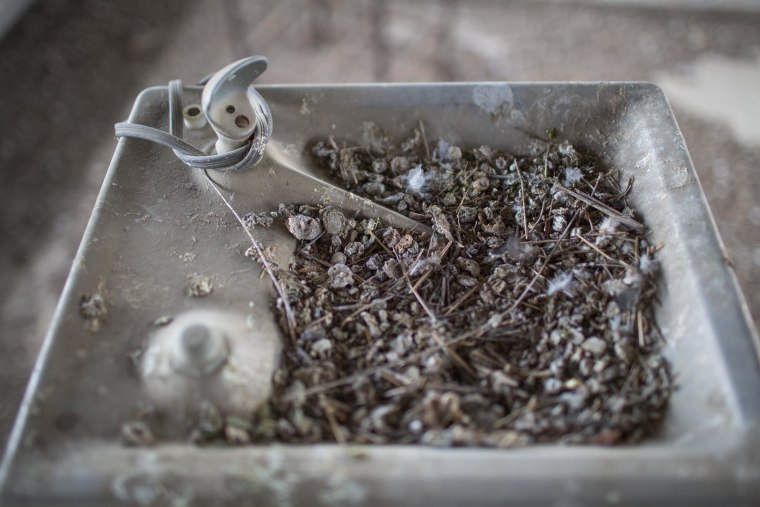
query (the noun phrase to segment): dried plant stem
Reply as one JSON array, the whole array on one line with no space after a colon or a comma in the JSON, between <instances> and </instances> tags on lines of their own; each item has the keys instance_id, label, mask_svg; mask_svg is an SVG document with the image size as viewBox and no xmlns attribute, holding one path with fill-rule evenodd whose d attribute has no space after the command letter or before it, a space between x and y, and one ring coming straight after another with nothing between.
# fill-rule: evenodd
<instances>
[{"instance_id":1,"label":"dried plant stem","mask_svg":"<svg viewBox=\"0 0 760 507\"><path fill-rule=\"evenodd\" d=\"M422 138L427 158L430 158L430 153L429 146L427 141L427 137L425 132L424 123L420 119L419 124L420 131Z\"/></svg>"},{"instance_id":2,"label":"dried plant stem","mask_svg":"<svg viewBox=\"0 0 760 507\"><path fill-rule=\"evenodd\" d=\"M211 186L237 220L241 227L248 237L256 251L259 260L274 286L282 303L288 326L288 333L293 345L296 341L296 337L295 333L296 321L287 295L279 279L275 273L275 270L265 254L264 248L259 241L255 239L249 230L246 226L244 221L228 200L219 189L217 185L211 178L205 170L204 173Z\"/></svg>"},{"instance_id":3,"label":"dried plant stem","mask_svg":"<svg viewBox=\"0 0 760 507\"><path fill-rule=\"evenodd\" d=\"M619 264L626 267L630 267L629 264L619 259L615 259L611 257L606 253L598 247L583 237L579 235L578 239L589 247L608 260L614 263Z\"/></svg>"},{"instance_id":4,"label":"dried plant stem","mask_svg":"<svg viewBox=\"0 0 760 507\"><path fill-rule=\"evenodd\" d=\"M519 179L520 185L520 193L522 209L523 219L524 237L527 241L529 235L527 217L528 211L526 205L524 180L517 159L513 159L513 164L516 170Z\"/></svg>"},{"instance_id":5,"label":"dried plant stem","mask_svg":"<svg viewBox=\"0 0 760 507\"><path fill-rule=\"evenodd\" d=\"M319 401L321 406L329 423L335 439L338 444L343 445L346 443L345 438L336 421L333 407L329 403L324 395L319 395Z\"/></svg>"},{"instance_id":6,"label":"dried plant stem","mask_svg":"<svg viewBox=\"0 0 760 507\"><path fill-rule=\"evenodd\" d=\"M644 227L643 224L623 215L594 197L579 191L567 188L560 184L556 183L558 189L584 202L627 226L639 231L643 231Z\"/></svg>"}]
</instances>

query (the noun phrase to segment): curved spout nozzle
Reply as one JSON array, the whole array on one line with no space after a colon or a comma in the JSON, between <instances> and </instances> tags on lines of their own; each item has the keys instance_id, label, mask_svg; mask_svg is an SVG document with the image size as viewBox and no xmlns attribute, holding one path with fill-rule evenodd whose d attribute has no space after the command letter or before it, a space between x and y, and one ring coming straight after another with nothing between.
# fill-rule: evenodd
<instances>
[{"instance_id":1,"label":"curved spout nozzle","mask_svg":"<svg viewBox=\"0 0 760 507\"><path fill-rule=\"evenodd\" d=\"M222 154L243 146L252 137L256 137L266 143L269 139L272 129L272 117L268 106L261 95L255 90L252 83L267 69L267 58L260 56L252 56L230 64L213 75L205 85L202 95L202 110L218 138L216 145L217 153Z\"/></svg>"}]
</instances>

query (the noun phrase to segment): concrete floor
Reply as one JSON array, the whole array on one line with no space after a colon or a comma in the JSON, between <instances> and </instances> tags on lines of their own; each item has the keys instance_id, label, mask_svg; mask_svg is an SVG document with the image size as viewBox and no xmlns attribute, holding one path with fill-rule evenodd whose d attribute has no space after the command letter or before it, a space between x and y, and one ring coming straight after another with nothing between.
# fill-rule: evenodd
<instances>
[{"instance_id":1,"label":"concrete floor","mask_svg":"<svg viewBox=\"0 0 760 507\"><path fill-rule=\"evenodd\" d=\"M669 94L708 199L756 322L760 319L760 173L760 139L757 128L760 75L760 15L755 11L645 8L577 3L441 0L400 1L296 0L180 0L115 2L50 0L39 2L0 43L0 233L0 440L5 437L115 146L113 123L126 117L136 94L143 88L177 78L190 81L248 54L265 54L271 61L262 83L489 80L647 80L662 83Z\"/></svg>"}]
</instances>

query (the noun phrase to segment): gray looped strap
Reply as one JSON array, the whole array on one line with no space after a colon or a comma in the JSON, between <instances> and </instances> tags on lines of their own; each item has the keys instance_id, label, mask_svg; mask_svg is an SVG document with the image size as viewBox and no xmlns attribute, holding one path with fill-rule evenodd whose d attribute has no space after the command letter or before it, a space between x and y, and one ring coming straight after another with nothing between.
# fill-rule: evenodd
<instances>
[{"instance_id":1,"label":"gray looped strap","mask_svg":"<svg viewBox=\"0 0 760 507\"><path fill-rule=\"evenodd\" d=\"M211 169L221 171L236 171L252 167L262 158L265 147L271 134L271 121L265 121L271 118L267 105L263 103L264 121L259 121L253 135L243 146L222 154L207 155L182 139L183 128L182 105L182 83L179 79L170 82L168 87L169 107L169 133L153 127L127 122L122 122L115 124L115 134L117 138L128 137L150 141L171 148L175 154L183 163L192 168L204 170Z\"/></svg>"}]
</instances>

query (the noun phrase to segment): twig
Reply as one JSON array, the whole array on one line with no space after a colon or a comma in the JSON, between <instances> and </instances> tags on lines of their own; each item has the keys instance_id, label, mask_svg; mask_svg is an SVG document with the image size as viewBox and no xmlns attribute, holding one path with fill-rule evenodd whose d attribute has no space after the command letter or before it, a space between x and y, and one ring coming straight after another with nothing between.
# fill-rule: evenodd
<instances>
[{"instance_id":1,"label":"twig","mask_svg":"<svg viewBox=\"0 0 760 507\"><path fill-rule=\"evenodd\" d=\"M638 308L636 314L638 333L638 337L639 345L643 350L646 346L646 342L645 335L643 327L643 321L642 312L641 308Z\"/></svg>"},{"instance_id":2,"label":"twig","mask_svg":"<svg viewBox=\"0 0 760 507\"><path fill-rule=\"evenodd\" d=\"M403 277L407 284L410 290L415 297L428 315L433 325L437 324L437 316L433 313L412 284L408 276L408 272L404 271ZM393 251L399 264L401 264L401 260L398 256L397 252ZM422 254L422 251L418 256L417 261L418 261Z\"/></svg>"},{"instance_id":3,"label":"twig","mask_svg":"<svg viewBox=\"0 0 760 507\"><path fill-rule=\"evenodd\" d=\"M608 206L594 197L579 191L574 190L567 188L560 184L556 183L557 188L571 196L591 206L613 218L625 225L636 230L641 231L645 230L645 226L637 221L623 215L619 212Z\"/></svg>"},{"instance_id":4,"label":"twig","mask_svg":"<svg viewBox=\"0 0 760 507\"><path fill-rule=\"evenodd\" d=\"M418 289L421 284L429 277L432 271L428 271L422 275L417 281L414 285L414 290ZM442 249L441 254L442 259L453 244L453 241L449 241L446 246Z\"/></svg>"},{"instance_id":5,"label":"twig","mask_svg":"<svg viewBox=\"0 0 760 507\"><path fill-rule=\"evenodd\" d=\"M447 310L444 314L444 317L448 316L474 294L477 290L481 288L484 282L480 282L469 290L453 303Z\"/></svg>"},{"instance_id":6,"label":"twig","mask_svg":"<svg viewBox=\"0 0 760 507\"><path fill-rule=\"evenodd\" d=\"M527 210L525 198L525 191L524 182L520 168L516 158L513 162L515 168L520 182L522 208L523 220L524 233L526 241L529 237L527 217Z\"/></svg>"},{"instance_id":7,"label":"twig","mask_svg":"<svg viewBox=\"0 0 760 507\"><path fill-rule=\"evenodd\" d=\"M345 438L343 434L338 425L334 415L333 408L329 404L324 394L320 394L319 399L320 404L324 412L332 431L334 436L337 443L341 445L345 444Z\"/></svg>"},{"instance_id":8,"label":"twig","mask_svg":"<svg viewBox=\"0 0 760 507\"><path fill-rule=\"evenodd\" d=\"M419 121L420 129L426 153L428 159L430 159L430 153L428 143L426 137L424 126L424 124L421 119Z\"/></svg>"},{"instance_id":9,"label":"twig","mask_svg":"<svg viewBox=\"0 0 760 507\"><path fill-rule=\"evenodd\" d=\"M296 341L295 329L296 325L295 318L287 296L280 281L265 254L264 249L260 242L256 240L246 226L244 221L231 204L222 193L205 170L204 174L214 190L234 216L250 240L257 253L261 263L272 282L282 302L288 325L288 331L292 343L295 347Z\"/></svg>"},{"instance_id":10,"label":"twig","mask_svg":"<svg viewBox=\"0 0 760 507\"><path fill-rule=\"evenodd\" d=\"M582 236L578 235L577 237L585 244L610 261L621 264L626 267L630 267L630 265L621 259L615 259L610 256L602 250L592 243L587 240Z\"/></svg>"}]
</instances>

